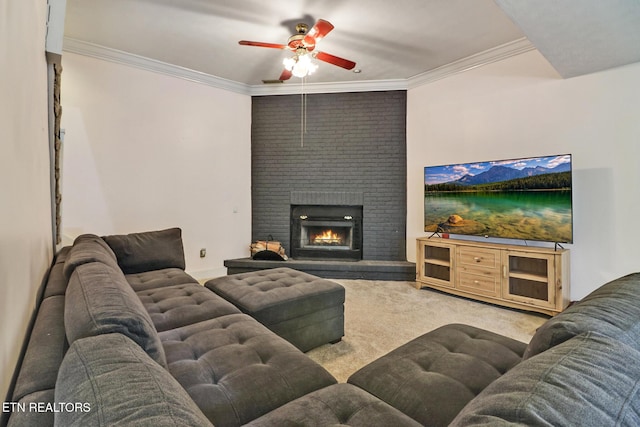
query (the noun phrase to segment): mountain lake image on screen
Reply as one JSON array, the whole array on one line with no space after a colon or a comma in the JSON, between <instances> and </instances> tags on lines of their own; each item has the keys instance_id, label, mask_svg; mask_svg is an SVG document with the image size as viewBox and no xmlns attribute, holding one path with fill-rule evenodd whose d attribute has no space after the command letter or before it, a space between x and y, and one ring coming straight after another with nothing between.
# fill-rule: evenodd
<instances>
[{"instance_id":1,"label":"mountain lake image on screen","mask_svg":"<svg viewBox=\"0 0 640 427\"><path fill-rule=\"evenodd\" d=\"M424 231L455 234L564 243L571 243L573 239L572 212L572 177L571 154L482 162L424 167Z\"/></svg>"}]
</instances>

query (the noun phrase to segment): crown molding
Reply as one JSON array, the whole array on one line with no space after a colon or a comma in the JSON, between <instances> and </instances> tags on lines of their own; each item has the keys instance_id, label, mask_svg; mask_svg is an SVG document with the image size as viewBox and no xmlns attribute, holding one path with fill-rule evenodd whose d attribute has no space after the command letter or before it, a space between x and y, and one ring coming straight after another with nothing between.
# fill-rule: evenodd
<instances>
[{"instance_id":1,"label":"crown molding","mask_svg":"<svg viewBox=\"0 0 640 427\"><path fill-rule=\"evenodd\" d=\"M82 55L130 66L141 69L187 80L238 93L248 95L250 94L250 86L245 84L236 82L193 70L134 54L76 39L64 37L63 51Z\"/></svg>"},{"instance_id":2,"label":"crown molding","mask_svg":"<svg viewBox=\"0 0 640 427\"><path fill-rule=\"evenodd\" d=\"M258 85L254 85L250 86L250 92L252 96L296 94L332 93L349 92L384 91L399 90L407 90L407 79L389 79L387 80L353 81L345 82L313 83L289 83L283 84L279 83Z\"/></svg>"},{"instance_id":3,"label":"crown molding","mask_svg":"<svg viewBox=\"0 0 640 427\"><path fill-rule=\"evenodd\" d=\"M249 85L237 82L137 55L72 38L64 37L63 51L91 57L121 64L211 86L217 88L251 96L281 95L307 93L327 93L406 90L414 88L475 68L530 51L536 49L525 37L479 53L406 79L396 79L322 83L300 83Z\"/></svg>"},{"instance_id":4,"label":"crown molding","mask_svg":"<svg viewBox=\"0 0 640 427\"><path fill-rule=\"evenodd\" d=\"M525 37L514 41L489 49L451 63L417 75L408 79L408 88L411 89L463 72L485 65L527 52L536 49L534 45Z\"/></svg>"}]
</instances>

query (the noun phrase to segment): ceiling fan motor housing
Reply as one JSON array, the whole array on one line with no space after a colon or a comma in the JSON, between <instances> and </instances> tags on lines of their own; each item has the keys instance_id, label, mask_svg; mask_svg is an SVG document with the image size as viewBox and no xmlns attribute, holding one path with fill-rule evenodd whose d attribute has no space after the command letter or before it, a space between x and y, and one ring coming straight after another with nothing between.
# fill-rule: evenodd
<instances>
[{"instance_id":1,"label":"ceiling fan motor housing","mask_svg":"<svg viewBox=\"0 0 640 427\"><path fill-rule=\"evenodd\" d=\"M303 43L304 35L292 35L288 40L288 47L292 50L294 50L300 47L304 47Z\"/></svg>"},{"instance_id":2,"label":"ceiling fan motor housing","mask_svg":"<svg viewBox=\"0 0 640 427\"><path fill-rule=\"evenodd\" d=\"M307 33L309 28L307 24L300 23L295 26L297 33L289 37L287 45L291 50L295 50L299 48L306 48L304 41L305 36Z\"/></svg>"},{"instance_id":3,"label":"ceiling fan motor housing","mask_svg":"<svg viewBox=\"0 0 640 427\"><path fill-rule=\"evenodd\" d=\"M302 34L303 35L307 33L309 28L307 24L303 23L298 23L296 26L296 30L298 34Z\"/></svg>"}]
</instances>

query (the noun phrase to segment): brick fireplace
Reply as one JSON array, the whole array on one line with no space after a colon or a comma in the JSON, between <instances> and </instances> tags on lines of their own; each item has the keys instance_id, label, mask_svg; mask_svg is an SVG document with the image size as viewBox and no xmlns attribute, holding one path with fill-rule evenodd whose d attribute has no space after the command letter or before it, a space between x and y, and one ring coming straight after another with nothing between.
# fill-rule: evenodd
<instances>
[{"instance_id":1,"label":"brick fireplace","mask_svg":"<svg viewBox=\"0 0 640 427\"><path fill-rule=\"evenodd\" d=\"M307 115L306 132L301 129L300 113L301 95L252 96L252 240L260 240L270 236L283 243L290 258L314 259L318 254L334 259L385 261L406 261L406 91L382 91L374 92L325 94L308 94L306 101ZM293 227L293 209L300 206L358 207L358 215L344 214L328 221L348 236L308 242L318 223L307 223L306 230L300 225L300 235ZM344 222L344 216L359 217L356 229ZM308 219L317 215L307 209L307 213L297 213L297 217L307 215Z\"/></svg>"}]
</instances>

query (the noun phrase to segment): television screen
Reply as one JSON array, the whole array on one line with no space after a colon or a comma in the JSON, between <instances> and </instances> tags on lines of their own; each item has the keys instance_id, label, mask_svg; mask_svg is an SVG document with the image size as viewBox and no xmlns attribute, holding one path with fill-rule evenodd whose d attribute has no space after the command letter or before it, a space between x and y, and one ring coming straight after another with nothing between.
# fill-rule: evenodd
<instances>
[{"instance_id":1,"label":"television screen","mask_svg":"<svg viewBox=\"0 0 640 427\"><path fill-rule=\"evenodd\" d=\"M564 243L571 243L573 239L572 214L572 181L571 154L561 155L424 167L424 217L425 231L467 235Z\"/></svg>"}]
</instances>

